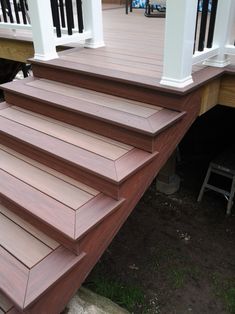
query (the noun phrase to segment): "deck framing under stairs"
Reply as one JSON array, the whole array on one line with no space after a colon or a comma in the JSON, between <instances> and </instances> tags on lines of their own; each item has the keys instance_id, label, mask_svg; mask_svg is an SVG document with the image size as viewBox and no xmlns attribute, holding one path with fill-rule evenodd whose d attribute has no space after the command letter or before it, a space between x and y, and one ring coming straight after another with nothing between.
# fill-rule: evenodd
<instances>
[{"instance_id":1,"label":"deck framing under stairs","mask_svg":"<svg viewBox=\"0 0 235 314\"><path fill-rule=\"evenodd\" d=\"M202 98L204 91L201 83L184 92L159 88L122 77L105 72L98 74L79 64L59 59L46 62L32 60L34 78L4 84L5 102L0 104L0 297L0 313L39 313L57 314L61 312L83 282L126 220L161 168L165 163L200 112Z\"/></svg>"}]
</instances>

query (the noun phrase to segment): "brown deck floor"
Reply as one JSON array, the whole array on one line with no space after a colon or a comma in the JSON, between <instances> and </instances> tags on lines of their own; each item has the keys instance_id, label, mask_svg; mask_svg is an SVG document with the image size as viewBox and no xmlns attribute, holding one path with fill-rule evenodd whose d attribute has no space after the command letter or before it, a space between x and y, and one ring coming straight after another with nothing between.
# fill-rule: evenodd
<instances>
[{"instance_id":1,"label":"brown deck floor","mask_svg":"<svg viewBox=\"0 0 235 314\"><path fill-rule=\"evenodd\" d=\"M124 7L103 11L104 31L105 41L106 47L97 49L83 49L77 53L67 54L62 58L76 63L87 64L91 66L98 66L106 69L117 70L120 72L126 72L136 77L136 74L141 81L141 76L149 78L150 82L159 81L162 73L164 36L165 18L148 18L144 16L144 10L140 9L134 10L126 16ZM0 37L11 38L30 41L31 37L29 32L20 30L15 33L8 30L0 30ZM195 70L201 69L201 67L196 67Z\"/></svg>"},{"instance_id":2,"label":"brown deck floor","mask_svg":"<svg viewBox=\"0 0 235 314\"><path fill-rule=\"evenodd\" d=\"M104 27L105 47L97 49L90 49L80 48L73 50L60 53L60 60L64 62L69 62L70 66L74 63L74 68L115 77L154 86L158 86L162 75L163 63L164 36L165 22L165 18L148 18L144 16L144 10L140 9L134 10L126 16L124 8L108 10L103 11L104 23ZM193 66L193 72L200 70L205 67L201 65ZM58 59L56 63L60 62Z\"/></svg>"}]
</instances>

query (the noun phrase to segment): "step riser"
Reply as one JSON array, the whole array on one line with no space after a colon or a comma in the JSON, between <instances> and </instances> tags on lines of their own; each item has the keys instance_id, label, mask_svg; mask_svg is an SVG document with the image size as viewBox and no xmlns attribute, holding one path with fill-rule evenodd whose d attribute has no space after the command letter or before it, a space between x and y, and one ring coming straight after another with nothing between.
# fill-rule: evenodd
<instances>
[{"instance_id":1,"label":"step riser","mask_svg":"<svg viewBox=\"0 0 235 314\"><path fill-rule=\"evenodd\" d=\"M119 192L119 185L113 183L103 178L97 176L93 173L89 173L84 169L76 167L76 165L69 164L68 162L57 158L49 154L45 151L42 151L25 143L20 141L5 134L0 134L0 143L24 155L49 167L70 177L94 188L118 200L122 197Z\"/></svg>"},{"instance_id":2,"label":"step riser","mask_svg":"<svg viewBox=\"0 0 235 314\"><path fill-rule=\"evenodd\" d=\"M144 150L149 152L153 152L153 148L154 138L150 136L132 131L127 129L94 119L90 117L79 115L72 112L61 109L37 100L31 99L19 94L15 94L11 92L6 91L4 93L6 102L11 104L52 118L72 125L86 129L86 130L94 132L104 136L108 136L111 138Z\"/></svg>"},{"instance_id":3,"label":"step riser","mask_svg":"<svg viewBox=\"0 0 235 314\"><path fill-rule=\"evenodd\" d=\"M166 89L163 91L156 90L146 87L129 84L128 81L122 82L118 80L103 77L99 77L89 74L82 72L75 72L69 71L65 69L56 67L55 68L40 64L40 65L34 64L32 65L34 76L39 78L43 78L88 89L125 98L166 108L176 110L183 111L182 104L182 97L176 91L173 95L172 90L170 95L170 90Z\"/></svg>"}]
</instances>

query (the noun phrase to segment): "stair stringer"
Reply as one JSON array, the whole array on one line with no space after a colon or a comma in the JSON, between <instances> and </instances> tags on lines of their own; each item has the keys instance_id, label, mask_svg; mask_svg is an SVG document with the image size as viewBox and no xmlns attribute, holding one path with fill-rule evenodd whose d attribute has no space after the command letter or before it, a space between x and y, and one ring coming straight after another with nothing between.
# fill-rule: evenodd
<instances>
[{"instance_id":1,"label":"stair stringer","mask_svg":"<svg viewBox=\"0 0 235 314\"><path fill-rule=\"evenodd\" d=\"M111 242L134 208L161 168L170 156L187 131L198 115L200 108L201 91L196 91L184 97L183 109L188 113L177 124L164 131L156 141L156 147L159 147L159 153L152 162L143 168L123 184L121 188L122 195L127 199L122 206L106 219L82 238L79 243L80 250L86 252L86 255L77 268L73 269L68 275L59 281L52 287L36 302L29 308L24 313L36 314L40 313L57 314L61 312L74 294L84 281L105 250Z\"/></svg>"}]
</instances>

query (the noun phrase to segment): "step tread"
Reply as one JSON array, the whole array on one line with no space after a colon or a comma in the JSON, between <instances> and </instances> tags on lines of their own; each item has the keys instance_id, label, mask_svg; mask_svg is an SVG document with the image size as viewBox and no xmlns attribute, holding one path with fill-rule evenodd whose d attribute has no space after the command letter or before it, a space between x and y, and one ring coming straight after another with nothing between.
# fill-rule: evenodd
<instances>
[{"instance_id":1,"label":"step tread","mask_svg":"<svg viewBox=\"0 0 235 314\"><path fill-rule=\"evenodd\" d=\"M76 113L118 125L151 136L155 136L165 128L175 122L182 117L184 113L159 107L106 94L57 82L44 79L30 78L19 82L19 81L2 85L2 89L15 93L27 96L28 97L42 101L56 107L62 108Z\"/></svg>"},{"instance_id":2,"label":"step tread","mask_svg":"<svg viewBox=\"0 0 235 314\"><path fill-rule=\"evenodd\" d=\"M78 256L67 249L59 245L54 249L49 248L46 243L43 243L41 237L35 237L35 233L31 233L31 228L23 228L18 225L18 220L12 220L1 213L0 216L0 265L0 290L3 294L0 302L1 306L5 312L10 309L11 303L8 302L8 298L21 310L25 309L63 276L80 262L85 255L83 252ZM7 207L3 211L8 212ZM27 262L31 258L30 263Z\"/></svg>"},{"instance_id":3,"label":"step tread","mask_svg":"<svg viewBox=\"0 0 235 314\"><path fill-rule=\"evenodd\" d=\"M54 59L47 61L43 61L34 59L30 59L30 63L44 67L42 66L50 67L56 69L60 68L69 71L79 73L85 73L92 76L104 78L116 81L122 81L126 83L135 84L142 86L147 86L156 89L160 87L155 76L154 75L153 71L148 71L148 75L143 74L143 71L137 72L134 69L133 71L137 73L131 73L125 66L125 68L118 66L115 70L115 76L113 71L112 66L108 67L106 66L104 67L99 64L100 63L91 65L80 62L76 62L72 61L70 57L67 57L68 52L61 52L60 58ZM75 48L68 53L75 52L79 52L80 48Z\"/></svg>"},{"instance_id":4,"label":"step tread","mask_svg":"<svg viewBox=\"0 0 235 314\"><path fill-rule=\"evenodd\" d=\"M118 184L125 180L152 159L155 155L133 147L128 145L122 145L122 143L99 136L98 139L95 133L84 131L76 127L72 127L69 125L50 118L39 115L26 110L22 110L16 107L10 106L0 111L0 129L1 133L6 135L28 145L46 153L55 158L62 160L71 165L95 175L113 183Z\"/></svg>"},{"instance_id":5,"label":"step tread","mask_svg":"<svg viewBox=\"0 0 235 314\"><path fill-rule=\"evenodd\" d=\"M53 170L0 144L0 181L5 183L0 188L0 195L16 205L23 210L63 234L71 240L76 241L89 230L122 204L123 200L117 201L91 188ZM57 243L44 239L47 243L47 246L52 249L56 248ZM27 224L19 218L17 218L20 226L24 228L28 228ZM11 213L10 217L8 212L7 217L11 219L15 219L15 215ZM0 213L6 215L3 211L0 205ZM35 233L37 231L30 229Z\"/></svg>"}]
</instances>

